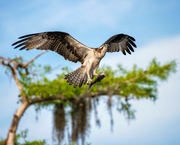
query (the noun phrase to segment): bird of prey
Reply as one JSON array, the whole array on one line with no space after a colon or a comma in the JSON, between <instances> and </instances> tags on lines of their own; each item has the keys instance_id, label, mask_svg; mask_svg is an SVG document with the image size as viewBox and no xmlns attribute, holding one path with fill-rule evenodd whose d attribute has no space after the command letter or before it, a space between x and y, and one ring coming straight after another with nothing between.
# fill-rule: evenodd
<instances>
[{"instance_id":1,"label":"bird of prey","mask_svg":"<svg viewBox=\"0 0 180 145\"><path fill-rule=\"evenodd\" d=\"M77 69L69 74L65 75L65 78L70 85L74 85L74 87L80 87L86 83L90 85L92 82L93 76L98 76L97 72L96 72L99 66L101 59L105 56L106 52L117 52L121 51L125 56L127 52L128 53L131 54L131 52L135 52L134 51L133 47L136 47L136 44L134 43L135 39L132 37L128 35L124 34L117 34L111 37L100 46L101 47L95 48L91 48L83 44L74 38L69 34L65 32L55 31L53 32L46 32L31 34L19 37L20 40L12 44L16 48L20 48L20 50L27 49L25 50L30 50L35 48L41 50L49 50L54 51L61 55L67 60L74 62L80 62L81 66ZM100 77L96 82L100 81L102 78Z\"/></svg>"}]
</instances>

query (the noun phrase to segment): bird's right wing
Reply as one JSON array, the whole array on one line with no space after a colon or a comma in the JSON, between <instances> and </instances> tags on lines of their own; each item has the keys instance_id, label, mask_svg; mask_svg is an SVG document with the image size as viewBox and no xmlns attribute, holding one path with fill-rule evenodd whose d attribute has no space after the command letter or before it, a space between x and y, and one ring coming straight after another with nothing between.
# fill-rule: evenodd
<instances>
[{"instance_id":1,"label":"bird's right wing","mask_svg":"<svg viewBox=\"0 0 180 145\"><path fill-rule=\"evenodd\" d=\"M89 51L92 51L92 49L86 46L78 41L69 34L64 32L43 32L41 33L31 34L20 37L19 38L20 40L12 44L16 48L20 48L20 50L26 49L27 50L33 49L34 48L44 50L49 50L54 51L63 56L64 58L69 60L75 62L79 61L82 62Z\"/></svg>"},{"instance_id":2,"label":"bird's right wing","mask_svg":"<svg viewBox=\"0 0 180 145\"><path fill-rule=\"evenodd\" d=\"M133 46L134 47L136 47L136 44L134 43L135 39L131 36L124 34L118 34L116 35L115 35L111 37L104 43L103 42L103 46L105 44L109 45L108 46L107 52L117 52L121 51L125 56L126 54L126 52L130 54L132 53L130 52L134 52Z\"/></svg>"}]
</instances>

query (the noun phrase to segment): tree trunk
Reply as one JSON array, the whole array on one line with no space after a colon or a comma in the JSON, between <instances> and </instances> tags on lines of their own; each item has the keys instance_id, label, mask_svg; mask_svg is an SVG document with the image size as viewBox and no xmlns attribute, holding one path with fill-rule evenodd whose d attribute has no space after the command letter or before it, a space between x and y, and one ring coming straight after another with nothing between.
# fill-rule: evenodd
<instances>
[{"instance_id":1,"label":"tree trunk","mask_svg":"<svg viewBox=\"0 0 180 145\"><path fill-rule=\"evenodd\" d=\"M14 115L9 131L7 137L5 144L6 145L14 145L14 144L16 133L18 126L20 120L22 116L25 111L29 106L30 105L28 101L24 101L21 105L17 110Z\"/></svg>"}]
</instances>

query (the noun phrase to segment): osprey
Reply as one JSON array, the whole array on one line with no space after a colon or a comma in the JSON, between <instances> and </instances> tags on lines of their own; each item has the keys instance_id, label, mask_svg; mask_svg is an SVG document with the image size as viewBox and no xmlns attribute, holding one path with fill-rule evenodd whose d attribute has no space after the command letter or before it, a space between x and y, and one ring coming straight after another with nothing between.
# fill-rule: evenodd
<instances>
[{"instance_id":1,"label":"osprey","mask_svg":"<svg viewBox=\"0 0 180 145\"><path fill-rule=\"evenodd\" d=\"M57 32L46 32L31 34L20 37L19 38L20 40L12 44L16 48L20 48L20 51L24 49L29 50L34 48L42 50L49 50L54 51L61 55L67 60L74 62L79 62L82 64L79 68L72 72L66 75L65 74L65 78L70 85L74 85L74 87L80 87L86 83L90 85L93 83L92 80L93 76L97 76L98 77L97 70L100 62L103 57L105 56L106 52L117 52L121 51L126 56L126 52L130 54L135 50L132 48L137 46L134 42L136 40L132 37L128 35L124 34L118 34L111 37L99 47L97 48L91 48L83 44L74 38L69 34L65 32L61 32L55 31ZM99 77L98 80L100 82L99 78L104 78L104 75L103 77Z\"/></svg>"}]
</instances>

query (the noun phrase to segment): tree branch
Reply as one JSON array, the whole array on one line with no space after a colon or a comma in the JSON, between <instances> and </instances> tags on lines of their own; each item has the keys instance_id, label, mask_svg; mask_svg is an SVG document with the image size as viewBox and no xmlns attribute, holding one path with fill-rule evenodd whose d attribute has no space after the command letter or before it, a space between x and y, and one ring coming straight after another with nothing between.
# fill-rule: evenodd
<instances>
[{"instance_id":1,"label":"tree branch","mask_svg":"<svg viewBox=\"0 0 180 145\"><path fill-rule=\"evenodd\" d=\"M18 87L19 91L21 95L20 95L22 99L22 103L15 113L9 130L8 133L7 138L5 144L8 145L13 145L14 143L15 137L19 122L22 116L26 110L31 104L30 102L29 104L29 100L28 96L24 95L22 95L23 91L23 84L21 83L21 79L22 75L21 75L23 68L28 76L28 69L29 64L33 63L34 61L42 55L48 51L44 51L29 61L25 63L17 61L21 59L21 57L17 57L13 59L7 58L0 56L0 64L10 69L12 76L15 82ZM39 100L34 100L34 102L38 101Z\"/></svg>"},{"instance_id":2,"label":"tree branch","mask_svg":"<svg viewBox=\"0 0 180 145\"><path fill-rule=\"evenodd\" d=\"M48 50L44 51L39 54L29 61L23 64L23 67L27 68L29 64L33 62L38 58L47 52L47 51Z\"/></svg>"}]
</instances>

